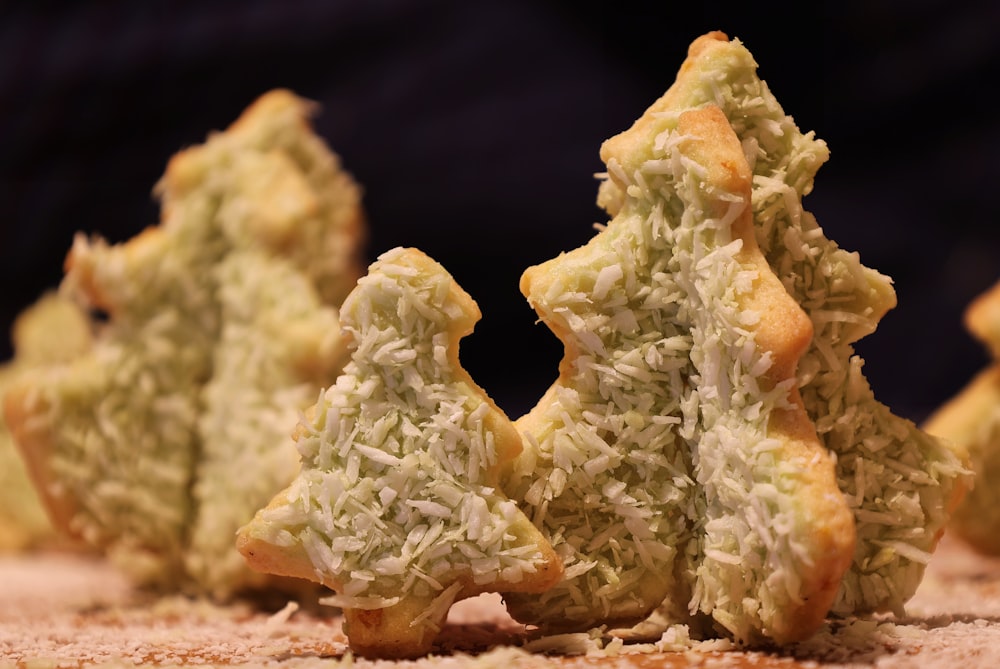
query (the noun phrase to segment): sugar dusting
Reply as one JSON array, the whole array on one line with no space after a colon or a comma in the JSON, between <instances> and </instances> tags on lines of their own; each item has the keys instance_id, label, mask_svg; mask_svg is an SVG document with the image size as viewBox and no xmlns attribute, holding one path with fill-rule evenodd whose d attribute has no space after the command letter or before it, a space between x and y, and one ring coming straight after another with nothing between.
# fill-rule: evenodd
<instances>
[{"instance_id":1,"label":"sugar dusting","mask_svg":"<svg viewBox=\"0 0 1000 669\"><path fill-rule=\"evenodd\" d=\"M981 557L955 539L945 537L905 615L830 623L811 639L780 652L738 650L718 641L699 641L688 636L685 626L648 627L627 640L601 629L567 638L537 636L508 617L499 594L484 595L454 604L440 646L431 657L405 662L365 660L349 655L339 616L325 617L294 601L269 612L244 603L221 606L177 596L155 599L133 589L123 577L106 564L78 554L0 556L0 667L111 667L145 665L315 668L358 667L521 667L646 669L651 667L866 668L985 666L1000 661L1000 559Z\"/></svg>"}]
</instances>

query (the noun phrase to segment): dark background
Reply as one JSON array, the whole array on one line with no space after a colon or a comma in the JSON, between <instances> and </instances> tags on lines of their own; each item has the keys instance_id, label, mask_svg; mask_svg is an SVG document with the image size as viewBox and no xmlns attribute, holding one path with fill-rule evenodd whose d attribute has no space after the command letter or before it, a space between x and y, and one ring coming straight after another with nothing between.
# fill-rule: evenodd
<instances>
[{"instance_id":1,"label":"dark background","mask_svg":"<svg viewBox=\"0 0 1000 669\"><path fill-rule=\"evenodd\" d=\"M394 245L416 245L442 263L479 303L485 317L461 346L464 366L513 418L527 410L555 377L561 347L520 296L517 281L524 268L584 243L602 216L594 203L600 141L626 128L670 85L692 39L708 30L721 29L746 43L785 110L828 142L833 153L806 202L831 238L895 280L900 304L859 347L877 396L902 414L919 421L987 362L983 350L963 329L960 316L968 300L1000 279L1000 231L997 226L1000 123L993 98L1000 75L1000 3L927 0L708 3L686 10L673 3L616 2L589 9L570 2L404 0L249 2L222 3L119 2L0 3L0 328L7 329L16 313L60 280L62 260L77 229L123 241L160 217L151 190L172 153L229 124L256 97L272 87L287 87L322 104L316 127L364 188L370 228L369 259Z\"/></svg>"}]
</instances>

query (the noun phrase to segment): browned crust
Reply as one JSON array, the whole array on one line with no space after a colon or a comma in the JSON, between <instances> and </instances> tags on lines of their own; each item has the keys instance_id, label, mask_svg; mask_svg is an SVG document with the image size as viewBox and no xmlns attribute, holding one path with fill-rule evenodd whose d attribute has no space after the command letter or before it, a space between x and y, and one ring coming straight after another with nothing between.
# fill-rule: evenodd
<instances>
[{"instance_id":1,"label":"browned crust","mask_svg":"<svg viewBox=\"0 0 1000 669\"><path fill-rule=\"evenodd\" d=\"M62 487L55 484L57 480L50 466L53 450L53 437L48 428L49 424L45 417L50 407L38 391L34 390L27 379L22 379L5 392L3 398L3 409L4 419L25 464L28 474L53 525L60 532L75 538L72 528L72 519L80 510L76 498Z\"/></svg>"},{"instance_id":2,"label":"browned crust","mask_svg":"<svg viewBox=\"0 0 1000 669\"><path fill-rule=\"evenodd\" d=\"M1000 281L974 298L967 307L964 314L964 323L969 332L990 349L994 358L1000 359Z\"/></svg>"},{"instance_id":3,"label":"browned crust","mask_svg":"<svg viewBox=\"0 0 1000 669\"><path fill-rule=\"evenodd\" d=\"M1000 409L1000 363L995 362L976 375L955 395L935 410L921 427L926 432L945 440L953 452L964 461L970 461L970 446L980 439L982 431L995 423L997 413ZM949 526L966 541L980 551L987 554L1000 555L1000 534L990 518L982 513L977 513L971 501L963 506L969 488L965 485L956 487L949 501L949 512L957 512L952 516ZM994 484L985 475L982 468L982 459L988 453L979 453L972 463L976 475L975 484L985 486ZM995 448L997 443L983 444L986 449ZM935 539L935 546L943 533L943 528Z\"/></svg>"},{"instance_id":4,"label":"browned crust","mask_svg":"<svg viewBox=\"0 0 1000 669\"><path fill-rule=\"evenodd\" d=\"M600 149L600 158L606 165L613 156L625 165L628 157L642 153L646 140L658 123L657 117L661 112L669 110L680 110L682 102L687 95L687 80L690 72L695 66L695 61L717 45L728 41L728 36L722 31L713 31L696 38L689 46L686 59L679 68L675 82L662 96L652 103L642 115L634 121L630 128L604 141Z\"/></svg>"}]
</instances>

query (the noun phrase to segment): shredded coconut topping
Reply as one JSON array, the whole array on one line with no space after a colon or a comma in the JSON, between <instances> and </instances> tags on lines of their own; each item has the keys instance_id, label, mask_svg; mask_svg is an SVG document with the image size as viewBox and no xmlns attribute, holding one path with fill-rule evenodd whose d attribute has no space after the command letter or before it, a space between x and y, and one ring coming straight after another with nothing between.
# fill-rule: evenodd
<instances>
[{"instance_id":1,"label":"shredded coconut topping","mask_svg":"<svg viewBox=\"0 0 1000 669\"><path fill-rule=\"evenodd\" d=\"M788 406L789 383L773 386L761 378L771 366L770 355L756 346L753 326L760 317L743 306L758 277L756 270L737 259L743 243L733 235L732 223L749 203L741 193L727 191L706 181L708 166L695 163L684 147L697 140L667 124L654 140L651 155L631 174L613 160L607 166L623 192L616 217L586 246L529 271L528 299L554 331L567 333L567 346L579 353L543 402L518 422L529 444L507 486L513 496L526 501L533 519L564 559L564 581L540 596L506 598L516 619L548 627L586 627L603 621L641 619L666 598L695 613L706 612L741 640L762 629L776 604L798 596L796 577L802 527L796 521L793 477L803 464L785 460L779 443L766 435L770 411Z\"/></svg>"},{"instance_id":2,"label":"shredded coconut topping","mask_svg":"<svg viewBox=\"0 0 1000 669\"><path fill-rule=\"evenodd\" d=\"M69 510L68 529L99 548L106 548L127 571L143 582L225 597L260 580L233 549L234 532L295 475L297 454L288 437L298 414L335 375L347 352L340 339L335 303L355 281L360 190L304 119L309 105L287 91L267 93L226 131L174 156L157 189L163 204L163 221L121 245L79 234L74 241L61 291L88 309L103 313L94 347L65 365L36 374L19 400L29 420L22 431L39 439L51 479L42 483L49 497Z\"/></svg>"},{"instance_id":3,"label":"shredded coconut topping","mask_svg":"<svg viewBox=\"0 0 1000 669\"><path fill-rule=\"evenodd\" d=\"M412 624L442 620L459 592L485 590L499 580L514 585L536 570L545 558L536 543L525 540L519 525L531 526L518 508L495 487L497 467L510 456L499 452L493 425L497 411L459 368L453 349L459 336L470 330L473 320L450 274L418 251L398 248L382 254L343 304L342 322L353 343L352 358L335 384L322 394L310 417L301 421L296 443L302 458L302 472L280 501L259 513L252 527L273 545L289 532L306 552L319 577L339 591L326 602L353 609L386 608L412 595L430 603Z\"/></svg>"},{"instance_id":4,"label":"shredded coconut topping","mask_svg":"<svg viewBox=\"0 0 1000 669\"><path fill-rule=\"evenodd\" d=\"M854 353L853 343L875 330L880 317L896 303L890 278L862 265L858 254L843 250L826 237L813 215L802 207L802 198L812 190L815 173L830 155L826 144L811 132L803 134L756 73L757 63L739 40L716 43L690 65L688 86L675 101L681 108L715 104L723 110L740 139L753 173L753 207L756 238L773 271L813 322L814 338L799 362L797 376L803 402L825 446L836 456L838 483L854 513L857 536L856 554L832 610L842 616L887 609L900 613L919 583L927 560L949 518L950 500L970 479L964 461L949 447L877 401L862 372L863 360ZM612 206L622 197L614 192L617 185L609 181L602 185L602 201Z\"/></svg>"},{"instance_id":5,"label":"shredded coconut topping","mask_svg":"<svg viewBox=\"0 0 1000 669\"><path fill-rule=\"evenodd\" d=\"M814 323L813 344L800 359L797 373L803 402L825 445L836 455L838 484L854 510L858 538L854 564L847 574L832 611L843 616L890 608L899 613L918 587L928 557L949 518L950 498L968 479L963 463L947 445L919 430L913 423L897 416L877 400L862 373L863 361L854 352L853 343L876 329L879 318L896 303L890 279L862 265L858 254L843 250L826 237L813 215L802 207L802 198L812 190L815 173L829 156L827 145L811 132L802 133L756 73L756 64L743 46L735 41L719 45L710 84L692 92L691 106L709 102L722 107L742 141L754 173L753 206L757 240L773 270Z\"/></svg>"}]
</instances>

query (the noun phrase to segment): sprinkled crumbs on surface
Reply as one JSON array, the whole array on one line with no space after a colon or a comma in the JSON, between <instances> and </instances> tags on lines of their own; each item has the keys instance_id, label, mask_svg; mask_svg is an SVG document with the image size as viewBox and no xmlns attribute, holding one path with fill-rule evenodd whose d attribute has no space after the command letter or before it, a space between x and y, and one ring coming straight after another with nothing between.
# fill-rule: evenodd
<instances>
[{"instance_id":1,"label":"sprinkled crumbs on surface","mask_svg":"<svg viewBox=\"0 0 1000 669\"><path fill-rule=\"evenodd\" d=\"M166 666L232 666L296 669L336 669L340 667L421 669L427 667L585 669L595 667L630 669L735 667L765 669L886 669L991 666L1000 662L1000 560L984 558L947 536L928 568L927 575L913 599L910 617L836 622L784 654L763 652L750 653L689 642L682 628L674 627L663 636L660 651L645 643L602 641L603 648L591 647L582 655L528 653L522 646L526 637L508 618L497 595L466 600L453 608L447 630L457 650L413 661L370 661L348 655L339 617L318 617L307 609L262 612L244 604L223 607L176 597L157 601L131 589L127 581L108 565L80 555L38 555L0 558L0 667L133 667L141 661Z\"/></svg>"}]
</instances>

